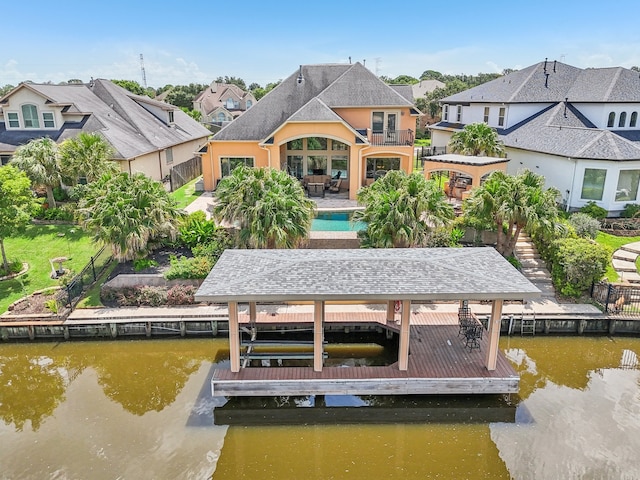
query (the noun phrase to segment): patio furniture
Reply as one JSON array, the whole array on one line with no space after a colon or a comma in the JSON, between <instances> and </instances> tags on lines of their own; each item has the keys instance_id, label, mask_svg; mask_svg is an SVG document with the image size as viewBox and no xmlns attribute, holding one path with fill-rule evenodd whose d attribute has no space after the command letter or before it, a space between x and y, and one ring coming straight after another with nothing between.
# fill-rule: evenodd
<instances>
[{"instance_id":1,"label":"patio furniture","mask_svg":"<svg viewBox=\"0 0 640 480\"><path fill-rule=\"evenodd\" d=\"M325 198L325 187L324 183L308 183L307 186L307 193L309 197L314 196Z\"/></svg>"},{"instance_id":2,"label":"patio furniture","mask_svg":"<svg viewBox=\"0 0 640 480\"><path fill-rule=\"evenodd\" d=\"M337 182L329 187L329 192L332 193L337 193L340 191L340 187L342 182L342 179L338 179Z\"/></svg>"},{"instance_id":3,"label":"patio furniture","mask_svg":"<svg viewBox=\"0 0 640 480\"><path fill-rule=\"evenodd\" d=\"M483 328L481 324L477 323L476 325L470 326L466 328L464 336L465 340L465 347L471 351L474 349L480 350L480 345L479 341L482 337L482 332Z\"/></svg>"}]
</instances>

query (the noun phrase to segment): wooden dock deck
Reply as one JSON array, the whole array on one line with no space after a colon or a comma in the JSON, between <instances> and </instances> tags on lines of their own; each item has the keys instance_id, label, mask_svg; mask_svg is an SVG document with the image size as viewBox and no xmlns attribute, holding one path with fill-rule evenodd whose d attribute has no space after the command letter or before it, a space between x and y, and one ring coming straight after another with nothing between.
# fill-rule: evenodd
<instances>
[{"instance_id":1,"label":"wooden dock deck","mask_svg":"<svg viewBox=\"0 0 640 480\"><path fill-rule=\"evenodd\" d=\"M412 314L411 319L408 370L400 371L396 363L387 366L325 367L318 373L310 367L248 367L235 374L228 369L216 369L212 379L212 392L214 396L332 395L347 395L474 394L494 394L517 393L519 385L519 377L502 352L498 353L496 369L490 372L484 365L487 343L487 334L480 341L480 349L469 350L458 335L457 314L429 312ZM374 322L387 329L397 330L395 323L386 321L385 312L359 313L326 313L325 324L338 323L348 325ZM267 324L306 324L305 314L281 314L275 317L258 314L256 324L263 326ZM249 323L247 317L239 319L241 324Z\"/></svg>"}]
</instances>

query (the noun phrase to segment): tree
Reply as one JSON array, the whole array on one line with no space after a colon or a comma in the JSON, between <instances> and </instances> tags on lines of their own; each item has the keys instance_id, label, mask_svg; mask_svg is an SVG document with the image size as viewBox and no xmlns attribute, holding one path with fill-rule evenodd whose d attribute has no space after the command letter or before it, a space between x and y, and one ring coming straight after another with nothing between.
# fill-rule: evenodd
<instances>
[{"instance_id":1,"label":"tree","mask_svg":"<svg viewBox=\"0 0 640 480\"><path fill-rule=\"evenodd\" d=\"M15 88L13 85L7 84L1 87L0 88L0 97L2 97L8 93Z\"/></svg>"},{"instance_id":2,"label":"tree","mask_svg":"<svg viewBox=\"0 0 640 480\"><path fill-rule=\"evenodd\" d=\"M188 115L195 120L199 122L201 120L202 116L201 112L197 110L190 109L185 107L181 107L179 108L183 111Z\"/></svg>"},{"instance_id":3,"label":"tree","mask_svg":"<svg viewBox=\"0 0 640 480\"><path fill-rule=\"evenodd\" d=\"M507 258L512 256L520 233L525 227L530 231L536 230L542 233L548 233L561 229L556 201L559 196L559 191L554 188L544 189L544 177L527 170L516 176L512 176L500 171L493 172L482 185L471 190L470 197L463 203L463 210L464 216L480 223L490 223L496 226L497 234L496 250Z\"/></svg>"},{"instance_id":4,"label":"tree","mask_svg":"<svg viewBox=\"0 0 640 480\"><path fill-rule=\"evenodd\" d=\"M129 80L122 80L112 79L111 82L137 95L144 95L148 94L144 87L140 85L137 81Z\"/></svg>"},{"instance_id":5,"label":"tree","mask_svg":"<svg viewBox=\"0 0 640 480\"><path fill-rule=\"evenodd\" d=\"M466 155L477 156L484 155L492 157L501 157L504 153L504 148L502 143L498 138L497 132L485 123L473 123L465 126L464 129L453 134L450 139L449 146L452 152Z\"/></svg>"},{"instance_id":6,"label":"tree","mask_svg":"<svg viewBox=\"0 0 640 480\"><path fill-rule=\"evenodd\" d=\"M47 137L32 140L28 143L16 149L11 161L14 166L25 172L34 185L41 185L45 187L49 206L56 208L56 203L53 193L53 188L59 186L61 181L61 171L57 154L57 144Z\"/></svg>"},{"instance_id":7,"label":"tree","mask_svg":"<svg viewBox=\"0 0 640 480\"><path fill-rule=\"evenodd\" d=\"M407 75L400 75L388 82L388 83L393 84L414 84L419 83L419 80L414 77Z\"/></svg>"},{"instance_id":8,"label":"tree","mask_svg":"<svg viewBox=\"0 0 640 480\"><path fill-rule=\"evenodd\" d=\"M88 186L84 196L80 199L77 212L82 226L93 235L94 241L103 243L111 247L114 257L119 261L134 259L148 249L148 244L153 240L167 238L174 241L178 232L179 220L185 215L166 191L161 183L152 180L142 173L133 174L121 173L116 175L106 174Z\"/></svg>"},{"instance_id":9,"label":"tree","mask_svg":"<svg viewBox=\"0 0 640 480\"><path fill-rule=\"evenodd\" d=\"M4 247L4 239L16 234L24 228L29 222L31 218L31 209L34 203L34 199L31 189L31 182L24 172L10 165L0 167L0 248L2 255L2 261L5 273L9 271L9 263L7 259Z\"/></svg>"},{"instance_id":10,"label":"tree","mask_svg":"<svg viewBox=\"0 0 640 480\"><path fill-rule=\"evenodd\" d=\"M266 168L255 169L242 165L235 168L230 175L221 180L215 192L217 201L212 214L217 221L227 223L237 228L237 245L243 248L293 248L303 244L308 235L313 215L314 203L306 198L300 182L283 171Z\"/></svg>"},{"instance_id":11,"label":"tree","mask_svg":"<svg viewBox=\"0 0 640 480\"><path fill-rule=\"evenodd\" d=\"M118 164L109 159L113 156L114 151L110 144L99 133L91 133L81 132L75 137L64 141L59 147L58 152L61 170L65 176L72 180L72 184L76 183L78 177L82 176L86 177L88 183L93 182L106 173L116 174L119 170Z\"/></svg>"},{"instance_id":12,"label":"tree","mask_svg":"<svg viewBox=\"0 0 640 480\"><path fill-rule=\"evenodd\" d=\"M358 201L365 206L364 211L354 213L354 220L366 222L368 226L361 235L363 247L385 248L394 247L423 247L429 244L429 239L436 229L449 224L455 216L453 207L447 203L444 193L433 181L429 181L416 172L409 175L399 170L389 172L383 177L358 192Z\"/></svg>"}]
</instances>

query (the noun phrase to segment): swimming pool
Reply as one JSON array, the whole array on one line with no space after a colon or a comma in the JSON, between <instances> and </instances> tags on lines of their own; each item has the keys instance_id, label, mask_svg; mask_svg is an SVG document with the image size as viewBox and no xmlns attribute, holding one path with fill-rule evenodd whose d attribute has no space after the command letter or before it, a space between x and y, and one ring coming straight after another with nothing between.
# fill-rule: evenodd
<instances>
[{"instance_id":1,"label":"swimming pool","mask_svg":"<svg viewBox=\"0 0 640 480\"><path fill-rule=\"evenodd\" d=\"M352 222L351 219L353 212L341 212L319 212L312 222L311 231L355 231L364 230L366 227L366 223L362 222Z\"/></svg>"}]
</instances>

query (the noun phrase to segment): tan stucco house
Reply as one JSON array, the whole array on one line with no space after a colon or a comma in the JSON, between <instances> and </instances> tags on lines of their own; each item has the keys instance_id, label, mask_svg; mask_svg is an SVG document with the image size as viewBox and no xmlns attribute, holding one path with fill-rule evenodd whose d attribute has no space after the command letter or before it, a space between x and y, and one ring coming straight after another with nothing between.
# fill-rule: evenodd
<instances>
[{"instance_id":1,"label":"tan stucco house","mask_svg":"<svg viewBox=\"0 0 640 480\"><path fill-rule=\"evenodd\" d=\"M414 107L410 85L387 85L360 63L340 64L303 65L241 116L213 136L203 157L203 170L205 190L213 190L219 180L240 164L256 167L268 167L285 170L302 181L308 176L340 178L340 191L348 191L350 198L354 199L359 188L369 184L381 174L389 170L400 169L410 173L413 168L413 146L416 117L420 114Z\"/></svg>"},{"instance_id":2,"label":"tan stucco house","mask_svg":"<svg viewBox=\"0 0 640 480\"><path fill-rule=\"evenodd\" d=\"M48 137L59 143L82 132L96 132L103 136L116 152L111 160L118 162L121 170L131 173L141 172L153 179L160 181L169 174L171 169L196 157L198 152L207 142L210 132L199 123L174 106L142 96L136 95L107 80L98 79L86 84L55 85L23 83L0 99L0 158L3 164L7 163L17 148L36 138Z\"/></svg>"}]
</instances>

